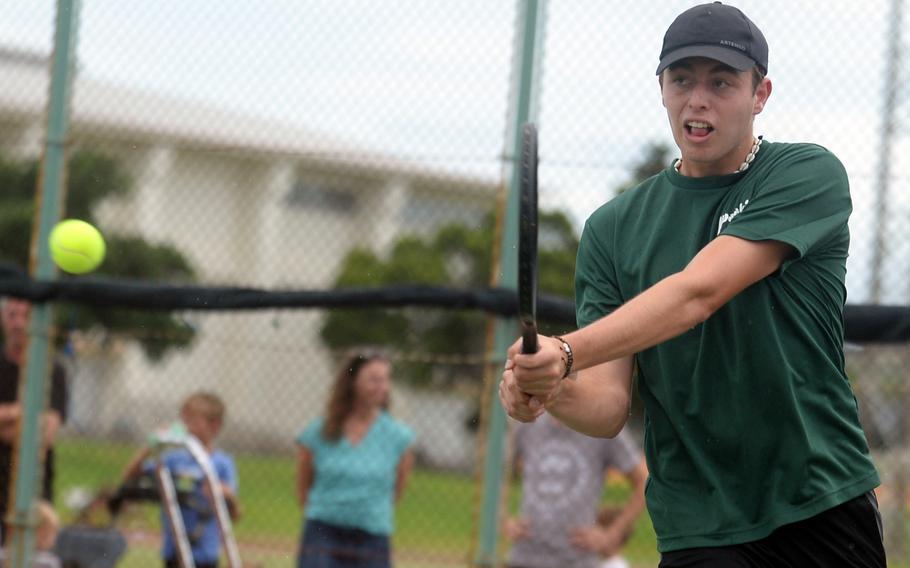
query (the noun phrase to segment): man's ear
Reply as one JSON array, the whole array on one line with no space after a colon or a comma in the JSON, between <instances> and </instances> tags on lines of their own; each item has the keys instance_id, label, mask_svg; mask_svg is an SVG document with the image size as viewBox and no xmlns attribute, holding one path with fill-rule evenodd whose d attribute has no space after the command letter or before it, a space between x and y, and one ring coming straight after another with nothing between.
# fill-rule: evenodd
<instances>
[{"instance_id":1,"label":"man's ear","mask_svg":"<svg viewBox=\"0 0 910 568\"><path fill-rule=\"evenodd\" d=\"M762 112L770 96L773 89L773 86L769 78L763 78L755 90L754 100L753 114L756 115Z\"/></svg>"},{"instance_id":2,"label":"man's ear","mask_svg":"<svg viewBox=\"0 0 910 568\"><path fill-rule=\"evenodd\" d=\"M666 108L666 103L663 94L663 73L660 73L662 74L658 76L658 80L661 96L661 103L664 108Z\"/></svg>"}]
</instances>

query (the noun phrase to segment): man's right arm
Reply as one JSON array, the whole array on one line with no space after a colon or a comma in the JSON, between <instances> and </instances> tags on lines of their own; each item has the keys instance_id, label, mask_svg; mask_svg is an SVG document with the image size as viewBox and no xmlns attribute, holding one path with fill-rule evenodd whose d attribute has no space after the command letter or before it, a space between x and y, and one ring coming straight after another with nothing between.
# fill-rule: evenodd
<instances>
[{"instance_id":1,"label":"man's right arm","mask_svg":"<svg viewBox=\"0 0 910 568\"><path fill-rule=\"evenodd\" d=\"M518 340L508 350L508 371L516 384L516 390L523 392L532 415L523 417L532 420L537 400L555 407L557 414L563 412L562 391L565 381L562 377L567 365L561 341L568 342L574 354L574 369L591 369L614 360L621 360L683 333L708 319L713 313L741 291L776 271L795 250L786 243L774 240L756 241L721 235L706 245L682 271L669 275L609 314L578 330L565 335L563 340L539 335L540 350L532 354L522 354ZM570 389L567 394L574 403L586 406L606 403L599 397L589 401L586 397L595 393L585 391L583 397L573 396ZM573 414L588 421L589 411L574 410ZM604 425L613 434L592 434L586 429L582 431L591 435L615 435L618 430Z\"/></svg>"},{"instance_id":2,"label":"man's right arm","mask_svg":"<svg viewBox=\"0 0 910 568\"><path fill-rule=\"evenodd\" d=\"M577 373L575 377L561 380L556 390L542 407L518 387L509 365L505 370L500 387L500 399L506 412L515 419L526 423L537 419L545 410L557 419L574 430L595 437L615 437L625 424L629 414L634 357L630 355L594 366Z\"/></svg>"}]
</instances>

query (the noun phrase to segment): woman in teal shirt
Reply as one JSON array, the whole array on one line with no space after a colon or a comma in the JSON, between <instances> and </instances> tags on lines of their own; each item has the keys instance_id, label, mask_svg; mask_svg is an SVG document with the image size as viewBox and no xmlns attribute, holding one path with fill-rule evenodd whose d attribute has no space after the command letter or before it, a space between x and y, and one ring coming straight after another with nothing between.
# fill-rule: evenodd
<instances>
[{"instance_id":1,"label":"woman in teal shirt","mask_svg":"<svg viewBox=\"0 0 910 568\"><path fill-rule=\"evenodd\" d=\"M412 445L416 435L409 426L391 417L387 412L390 388L390 362L382 356L357 355L349 359L336 377L324 417L313 420L297 438L298 448L297 489L299 502L305 509L305 521L297 568L387 568L391 566L389 538L393 531L393 506L403 493L413 462Z\"/></svg>"}]
</instances>

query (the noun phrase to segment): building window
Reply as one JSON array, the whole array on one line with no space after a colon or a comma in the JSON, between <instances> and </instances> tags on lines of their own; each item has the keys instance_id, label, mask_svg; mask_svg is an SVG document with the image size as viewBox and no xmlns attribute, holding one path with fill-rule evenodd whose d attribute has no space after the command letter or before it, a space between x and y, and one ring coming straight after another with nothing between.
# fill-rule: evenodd
<instances>
[{"instance_id":1,"label":"building window","mask_svg":"<svg viewBox=\"0 0 910 568\"><path fill-rule=\"evenodd\" d=\"M357 198L350 192L327 187L308 181L297 181L290 190L285 199L287 206L304 209L311 209L346 214L353 213L357 205Z\"/></svg>"}]
</instances>

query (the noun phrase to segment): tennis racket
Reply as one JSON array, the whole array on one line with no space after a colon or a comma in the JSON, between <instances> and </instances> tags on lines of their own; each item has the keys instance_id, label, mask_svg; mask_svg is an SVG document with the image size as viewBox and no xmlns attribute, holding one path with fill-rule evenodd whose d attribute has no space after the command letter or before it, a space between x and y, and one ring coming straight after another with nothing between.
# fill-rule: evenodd
<instances>
[{"instance_id":1,"label":"tennis racket","mask_svg":"<svg viewBox=\"0 0 910 568\"><path fill-rule=\"evenodd\" d=\"M538 287L537 268L538 224L537 193L538 144L536 125L532 123L526 123L523 128L519 191L520 195L519 218L518 277L518 314L522 329L522 353L536 353L539 348L537 337L537 291Z\"/></svg>"}]
</instances>

